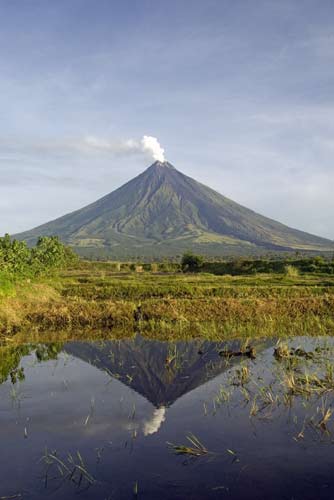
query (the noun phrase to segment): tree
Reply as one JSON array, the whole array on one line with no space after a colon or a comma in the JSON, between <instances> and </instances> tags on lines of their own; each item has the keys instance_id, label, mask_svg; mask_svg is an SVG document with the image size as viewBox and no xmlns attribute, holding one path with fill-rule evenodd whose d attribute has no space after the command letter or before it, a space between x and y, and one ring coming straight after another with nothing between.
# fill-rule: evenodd
<instances>
[{"instance_id":1,"label":"tree","mask_svg":"<svg viewBox=\"0 0 334 500\"><path fill-rule=\"evenodd\" d=\"M30 251L25 242L23 242L16 240L11 240L10 236L7 233L4 237L0 238L0 269L8 273L19 274L23 274L29 270Z\"/></svg>"},{"instance_id":2,"label":"tree","mask_svg":"<svg viewBox=\"0 0 334 500\"><path fill-rule=\"evenodd\" d=\"M196 255L189 251L183 254L181 262L181 267L183 272L195 272L199 270L203 265L203 257L199 255Z\"/></svg>"},{"instance_id":3,"label":"tree","mask_svg":"<svg viewBox=\"0 0 334 500\"><path fill-rule=\"evenodd\" d=\"M66 264L75 259L75 255L72 250L64 246L60 241L57 236L51 236L49 237L45 236L39 238L37 242L36 247L32 249L32 259L35 265L42 270L50 269L55 268L59 268Z\"/></svg>"}]
</instances>

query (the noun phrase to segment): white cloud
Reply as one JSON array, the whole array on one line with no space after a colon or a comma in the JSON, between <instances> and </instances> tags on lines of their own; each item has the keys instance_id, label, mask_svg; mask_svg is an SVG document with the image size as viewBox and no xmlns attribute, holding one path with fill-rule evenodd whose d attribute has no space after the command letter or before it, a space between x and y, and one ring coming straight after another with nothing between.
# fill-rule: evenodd
<instances>
[{"instance_id":1,"label":"white cloud","mask_svg":"<svg viewBox=\"0 0 334 500\"><path fill-rule=\"evenodd\" d=\"M22 165L28 160L30 164L37 163L41 158L48 161L54 158L74 156L83 158L87 155L93 154L98 155L107 155L114 157L140 156L152 160L165 161L164 150L156 137L145 135L140 139L109 139L96 135L88 135L82 138L44 139L35 139L33 138L16 140L12 138L0 137L0 164L19 163Z\"/></svg>"}]
</instances>

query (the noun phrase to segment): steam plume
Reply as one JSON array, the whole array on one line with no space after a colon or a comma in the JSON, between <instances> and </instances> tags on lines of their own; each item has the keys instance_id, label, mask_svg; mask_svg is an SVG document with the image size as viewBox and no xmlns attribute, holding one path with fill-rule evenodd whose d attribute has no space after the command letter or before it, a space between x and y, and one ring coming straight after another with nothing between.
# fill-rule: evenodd
<instances>
[{"instance_id":1,"label":"steam plume","mask_svg":"<svg viewBox=\"0 0 334 500\"><path fill-rule=\"evenodd\" d=\"M108 152L111 154L125 156L131 154L144 154L155 160L162 162L165 162L164 150L156 137L144 135L141 140L128 139L121 141L113 141L93 136L88 136L84 139L83 144L80 145L80 149L91 151L91 150Z\"/></svg>"},{"instance_id":2,"label":"steam plume","mask_svg":"<svg viewBox=\"0 0 334 500\"><path fill-rule=\"evenodd\" d=\"M159 408L154 410L153 414L150 420L147 420L144 424L143 433L145 436L153 434L157 432L160 428L166 417L166 409L165 407L161 407Z\"/></svg>"},{"instance_id":3,"label":"steam plume","mask_svg":"<svg viewBox=\"0 0 334 500\"><path fill-rule=\"evenodd\" d=\"M148 152L152 154L153 159L154 159L158 161L163 162L165 161L164 150L161 146L157 138L156 137L148 136L144 135L141 141L142 148L144 152Z\"/></svg>"}]
</instances>

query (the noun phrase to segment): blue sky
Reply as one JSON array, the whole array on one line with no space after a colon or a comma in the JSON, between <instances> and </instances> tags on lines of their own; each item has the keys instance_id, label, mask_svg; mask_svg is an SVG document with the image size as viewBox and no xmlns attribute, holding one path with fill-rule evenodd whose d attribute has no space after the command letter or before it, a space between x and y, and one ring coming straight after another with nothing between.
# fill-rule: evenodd
<instances>
[{"instance_id":1,"label":"blue sky","mask_svg":"<svg viewBox=\"0 0 334 500\"><path fill-rule=\"evenodd\" d=\"M330 0L168 0L0 0L0 233L14 233L40 224L84 205L111 191L142 171L152 162L149 155L122 147L130 140L138 143L145 134L157 137L166 153L166 158L180 170L246 206L294 227L334 239L334 2Z\"/></svg>"}]
</instances>

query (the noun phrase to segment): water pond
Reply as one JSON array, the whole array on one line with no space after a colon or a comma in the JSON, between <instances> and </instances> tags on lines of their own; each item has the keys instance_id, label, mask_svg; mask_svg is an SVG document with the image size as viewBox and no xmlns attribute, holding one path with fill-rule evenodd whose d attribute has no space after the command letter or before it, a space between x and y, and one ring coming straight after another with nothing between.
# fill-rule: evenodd
<instances>
[{"instance_id":1,"label":"water pond","mask_svg":"<svg viewBox=\"0 0 334 500\"><path fill-rule=\"evenodd\" d=\"M277 339L255 340L251 344L238 340L215 343L201 340L171 343L145 339L139 336L131 339L54 344L0 345L0 498L49 499L171 499L301 499L332 499L334 488L333 406L334 382L334 339L301 337L277 343Z\"/></svg>"}]
</instances>

